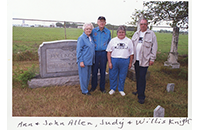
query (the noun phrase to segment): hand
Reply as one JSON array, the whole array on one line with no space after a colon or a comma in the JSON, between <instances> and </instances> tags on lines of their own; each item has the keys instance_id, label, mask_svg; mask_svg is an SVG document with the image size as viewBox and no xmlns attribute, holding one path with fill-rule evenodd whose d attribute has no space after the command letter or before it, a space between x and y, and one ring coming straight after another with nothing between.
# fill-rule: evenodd
<instances>
[{"instance_id":1,"label":"hand","mask_svg":"<svg viewBox=\"0 0 200 130\"><path fill-rule=\"evenodd\" d=\"M129 63L129 70L132 66L132 63Z\"/></svg>"},{"instance_id":2,"label":"hand","mask_svg":"<svg viewBox=\"0 0 200 130\"><path fill-rule=\"evenodd\" d=\"M110 63L108 64L110 69L112 69L112 63Z\"/></svg>"},{"instance_id":3,"label":"hand","mask_svg":"<svg viewBox=\"0 0 200 130\"><path fill-rule=\"evenodd\" d=\"M83 67L81 68L85 67L84 62L80 62L80 67Z\"/></svg>"},{"instance_id":4,"label":"hand","mask_svg":"<svg viewBox=\"0 0 200 130\"><path fill-rule=\"evenodd\" d=\"M155 63L153 61L149 61L149 66L153 65Z\"/></svg>"}]
</instances>

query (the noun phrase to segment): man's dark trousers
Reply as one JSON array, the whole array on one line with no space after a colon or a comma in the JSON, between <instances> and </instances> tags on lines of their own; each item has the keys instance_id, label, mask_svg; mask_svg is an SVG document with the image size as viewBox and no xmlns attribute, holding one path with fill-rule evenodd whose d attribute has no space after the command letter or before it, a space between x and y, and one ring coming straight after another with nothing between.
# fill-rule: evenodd
<instances>
[{"instance_id":1,"label":"man's dark trousers","mask_svg":"<svg viewBox=\"0 0 200 130\"><path fill-rule=\"evenodd\" d=\"M138 99L141 100L139 99L143 100L145 99L145 95L146 81L146 75L148 67L145 67L139 66L139 61L136 61L134 65L135 66L136 78L137 87Z\"/></svg>"},{"instance_id":2,"label":"man's dark trousers","mask_svg":"<svg viewBox=\"0 0 200 130\"><path fill-rule=\"evenodd\" d=\"M95 51L95 64L93 64L92 69L92 78L91 82L92 86L91 90L95 90L98 84L97 81L98 83L98 75L97 77L98 69L99 67L100 71L100 90L103 91L105 90L105 74L106 70L107 58L107 53L104 49L104 51Z\"/></svg>"}]
</instances>

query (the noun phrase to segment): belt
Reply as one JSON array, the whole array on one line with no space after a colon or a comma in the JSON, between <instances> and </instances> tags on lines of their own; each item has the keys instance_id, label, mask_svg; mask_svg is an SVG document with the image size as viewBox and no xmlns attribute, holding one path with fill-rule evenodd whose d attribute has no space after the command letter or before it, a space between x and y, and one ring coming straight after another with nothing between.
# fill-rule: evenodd
<instances>
[{"instance_id":1,"label":"belt","mask_svg":"<svg viewBox=\"0 0 200 130\"><path fill-rule=\"evenodd\" d=\"M95 50L95 52L102 52L107 50Z\"/></svg>"}]
</instances>

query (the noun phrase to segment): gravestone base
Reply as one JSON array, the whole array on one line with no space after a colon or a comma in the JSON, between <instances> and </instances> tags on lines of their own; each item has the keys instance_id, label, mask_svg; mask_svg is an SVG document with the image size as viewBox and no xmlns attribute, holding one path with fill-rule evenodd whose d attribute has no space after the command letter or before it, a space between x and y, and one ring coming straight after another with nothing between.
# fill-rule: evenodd
<instances>
[{"instance_id":1,"label":"gravestone base","mask_svg":"<svg viewBox=\"0 0 200 130\"><path fill-rule=\"evenodd\" d=\"M180 68L180 63L176 62L178 63L173 63L166 61L164 62L164 66L171 67L169 68L175 69Z\"/></svg>"},{"instance_id":2,"label":"gravestone base","mask_svg":"<svg viewBox=\"0 0 200 130\"><path fill-rule=\"evenodd\" d=\"M165 66L169 67L173 69L180 68L180 63L177 62L178 58L178 53L174 52L169 52L168 60L164 62L164 66Z\"/></svg>"},{"instance_id":3,"label":"gravestone base","mask_svg":"<svg viewBox=\"0 0 200 130\"><path fill-rule=\"evenodd\" d=\"M132 68L128 69L127 77L133 81L136 82L136 76L134 67L130 67ZM146 78L147 81L150 77L150 73L151 72L147 71Z\"/></svg>"},{"instance_id":4,"label":"gravestone base","mask_svg":"<svg viewBox=\"0 0 200 130\"><path fill-rule=\"evenodd\" d=\"M36 78L32 79L29 81L28 82L28 86L31 88L38 88L42 87L55 86L61 86L66 85L64 86L76 85L80 84L79 81L79 76L77 75L75 76L60 77L46 78Z\"/></svg>"},{"instance_id":5,"label":"gravestone base","mask_svg":"<svg viewBox=\"0 0 200 130\"><path fill-rule=\"evenodd\" d=\"M44 78L39 77L41 76L37 76L37 77L32 79L29 81L28 82L29 89L30 88L39 88L43 87L58 86L69 86L78 85L80 84L79 79L79 75L74 75L76 76L68 76L58 77ZM109 75L106 71L106 82L109 79ZM100 74L98 74L98 80L100 80Z\"/></svg>"}]
</instances>

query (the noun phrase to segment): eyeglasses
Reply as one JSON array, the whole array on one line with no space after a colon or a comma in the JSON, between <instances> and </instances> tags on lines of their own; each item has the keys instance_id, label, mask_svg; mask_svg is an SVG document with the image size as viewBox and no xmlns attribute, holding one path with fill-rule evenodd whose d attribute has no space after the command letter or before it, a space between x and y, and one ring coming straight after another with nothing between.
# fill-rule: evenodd
<instances>
[{"instance_id":1,"label":"eyeglasses","mask_svg":"<svg viewBox=\"0 0 200 130\"><path fill-rule=\"evenodd\" d=\"M147 23L142 23L139 25L147 25Z\"/></svg>"}]
</instances>

